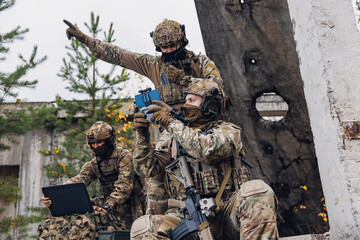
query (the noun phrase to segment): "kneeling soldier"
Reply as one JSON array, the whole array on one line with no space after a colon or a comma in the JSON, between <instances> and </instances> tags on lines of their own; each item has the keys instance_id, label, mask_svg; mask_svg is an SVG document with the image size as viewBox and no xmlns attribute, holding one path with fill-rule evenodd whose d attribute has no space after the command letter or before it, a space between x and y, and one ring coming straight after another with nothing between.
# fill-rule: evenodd
<instances>
[{"instance_id":1,"label":"kneeling soldier","mask_svg":"<svg viewBox=\"0 0 360 240\"><path fill-rule=\"evenodd\" d=\"M131 227L131 239L170 239L177 240L189 235L192 239L196 233L203 239L278 239L278 233L276 224L275 197L273 190L263 180L256 180L250 181L247 169L241 166L238 155L242 148L240 128L232 123L223 121L219 119L225 108L225 95L223 89L216 81L195 79L184 90L186 101L182 108L183 118L164 103L158 102L159 106L151 108L148 112L154 112L152 121L159 123L165 128L169 137L168 141L161 141L153 150L150 140L148 128L149 124L142 113L135 113L134 125L138 133L134 157L134 168L141 177L150 177L155 181L164 182L164 186L169 196L169 210L163 215L145 215L137 219ZM181 209L186 209L185 214L181 213Z\"/></svg>"},{"instance_id":2,"label":"kneeling soldier","mask_svg":"<svg viewBox=\"0 0 360 240\"><path fill-rule=\"evenodd\" d=\"M45 220L39 227L39 239L95 239L98 235L98 230L112 230L129 229L133 221L133 214L138 214L137 217L143 214L141 208L137 209L140 212L134 213L134 206L140 203L135 202L138 198L133 196L137 194L141 194L141 187L135 176L131 151L116 146L115 135L113 127L101 121L96 123L86 132L86 140L93 152L95 157L90 161L84 164L78 175L65 182L65 184L80 182L88 185L97 179L100 179L100 186L103 196L92 199L93 205L94 213L76 214L70 216L58 217L53 217ZM51 204L51 199L43 197L43 202L48 208Z\"/></svg>"}]
</instances>

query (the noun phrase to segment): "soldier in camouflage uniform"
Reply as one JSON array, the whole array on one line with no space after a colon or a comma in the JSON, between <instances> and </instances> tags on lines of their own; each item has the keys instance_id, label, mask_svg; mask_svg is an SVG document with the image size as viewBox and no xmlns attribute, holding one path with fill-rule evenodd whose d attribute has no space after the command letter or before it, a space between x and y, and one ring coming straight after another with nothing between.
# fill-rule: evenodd
<instances>
[{"instance_id":1,"label":"soldier in camouflage uniform","mask_svg":"<svg viewBox=\"0 0 360 240\"><path fill-rule=\"evenodd\" d=\"M150 34L157 51L163 54L160 56L153 56L145 54L134 53L109 43L98 40L84 34L80 29L68 22L67 23L70 27L65 31L69 39L73 36L78 40L86 45L96 57L111 64L115 64L134 71L149 78L159 91L163 101L172 106L178 110L184 102L185 97L180 89L187 85L191 78L215 79L221 84L223 83L218 69L213 62L207 57L203 55L197 55L193 52L185 48L189 41L186 37L185 30L185 26L175 21L165 19ZM167 84L161 81L161 76L166 74L171 83Z\"/></svg>"},{"instance_id":2,"label":"soldier in camouflage uniform","mask_svg":"<svg viewBox=\"0 0 360 240\"><path fill-rule=\"evenodd\" d=\"M106 42L103 42L86 35L77 27L68 22L69 28L65 31L68 38L74 37L79 41L86 45L96 57L111 64L115 64L134 71L149 78L158 90L163 101L170 105L178 111L185 101L185 97L181 90L185 86L194 78L200 78L208 80L215 80L221 85L224 85L219 71L214 62L204 55L197 55L193 52L185 48L189 42L186 37L185 26L180 24L176 21L165 19L150 33L157 51L163 54L160 56L153 56L146 54L141 54L132 52ZM162 211L161 203L164 190L161 183L150 178L147 182L148 191L146 212L151 213ZM167 141L168 137L165 131L161 128L161 133L159 142ZM166 76L171 81L168 84L161 80L161 76Z\"/></svg>"},{"instance_id":3,"label":"soldier in camouflage uniform","mask_svg":"<svg viewBox=\"0 0 360 240\"><path fill-rule=\"evenodd\" d=\"M186 192L183 185L171 174L164 168L176 158L176 142L177 140L188 153L187 160L193 179L195 187L201 197L215 197L218 193L226 172L232 175L226 182L225 189L218 204L219 210L215 216L209 218L211 232L216 239L278 239L278 233L276 224L275 197L273 190L262 180L251 180L246 168L242 167L239 159L234 157L242 148L240 128L233 124L218 119L225 109L223 88L216 81L197 79L193 79L189 86L183 90L186 95L186 102L182 108L187 124L175 119L169 110L169 106L161 102L160 106L153 107L148 112L154 112L152 121L159 123L167 130L170 137L168 140L157 144L156 149L153 148L149 141L148 123L143 113L135 113L134 125L139 135L136 145L134 156L134 167L140 176L153 178L159 182L164 179L166 190L170 198L182 201L186 200ZM136 240L145 239L170 239L169 232L180 224L184 220L180 210L181 202L176 208L170 206L173 201L169 201L169 210L163 215L144 215L134 222L131 229L131 238ZM198 236L193 234L188 236L192 239Z\"/></svg>"},{"instance_id":4,"label":"soldier in camouflage uniform","mask_svg":"<svg viewBox=\"0 0 360 240\"><path fill-rule=\"evenodd\" d=\"M96 123L86 132L86 139L94 154L94 158L90 161L84 164L78 175L65 182L65 184L80 182L88 185L97 179L100 179L100 186L103 196L92 199L93 205L94 213L76 214L70 216L58 217L52 217L44 221L39 227L39 239L95 239L98 235L98 230L112 230L129 229L133 221L144 213L141 205L137 196L141 194L142 189L138 178L135 177L132 154L127 150L116 146L114 129L109 125L101 121ZM44 197L41 199L48 208L51 204L51 199Z\"/></svg>"}]
</instances>

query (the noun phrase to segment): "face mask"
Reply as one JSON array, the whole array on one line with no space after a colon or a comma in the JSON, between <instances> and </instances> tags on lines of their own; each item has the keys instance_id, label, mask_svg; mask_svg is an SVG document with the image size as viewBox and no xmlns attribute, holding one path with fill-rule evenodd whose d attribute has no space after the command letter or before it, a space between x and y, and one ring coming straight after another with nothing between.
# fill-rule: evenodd
<instances>
[{"instance_id":1,"label":"face mask","mask_svg":"<svg viewBox=\"0 0 360 240\"><path fill-rule=\"evenodd\" d=\"M209 117L204 116L201 110L201 109L196 106L190 104L186 104L186 102L181 109L183 112L185 116L185 120L188 122L188 126L194 129L202 129L206 126L213 122L214 122L214 120L207 118Z\"/></svg>"},{"instance_id":2,"label":"face mask","mask_svg":"<svg viewBox=\"0 0 360 240\"><path fill-rule=\"evenodd\" d=\"M186 53L183 47L181 47L170 53L162 53L163 59L166 63L169 63L174 66L177 67L178 63L177 61L180 60L184 60L186 56Z\"/></svg>"},{"instance_id":3,"label":"face mask","mask_svg":"<svg viewBox=\"0 0 360 240\"><path fill-rule=\"evenodd\" d=\"M92 149L95 155L96 156L101 158L105 158L110 156L111 155L114 148L114 146L113 145L109 145L109 143L105 142L104 144L100 146L95 149Z\"/></svg>"}]
</instances>

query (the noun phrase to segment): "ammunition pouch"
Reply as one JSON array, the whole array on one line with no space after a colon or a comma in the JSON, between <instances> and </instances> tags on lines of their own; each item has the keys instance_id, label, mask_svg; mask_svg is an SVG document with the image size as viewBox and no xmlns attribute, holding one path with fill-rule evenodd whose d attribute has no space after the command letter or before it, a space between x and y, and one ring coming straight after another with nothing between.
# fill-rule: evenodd
<instances>
[{"instance_id":1,"label":"ammunition pouch","mask_svg":"<svg viewBox=\"0 0 360 240\"><path fill-rule=\"evenodd\" d=\"M193 162L188 165L192 167L192 174L194 186L202 197L215 197L219 190L226 173L225 163L214 165L210 165L203 163ZM227 199L231 193L239 189L242 184L250 180L250 174L246 167L238 166L240 167L232 167L232 173L230 179L227 181L222 198L223 199ZM180 200L186 199L186 192L182 184L177 180L174 177L167 175L166 188L169 192L169 195L173 198ZM176 169L175 174L180 176L180 174ZM199 171L200 168L203 171Z\"/></svg>"},{"instance_id":2,"label":"ammunition pouch","mask_svg":"<svg viewBox=\"0 0 360 240\"><path fill-rule=\"evenodd\" d=\"M165 213L168 209L168 200L159 200L147 199L146 210L146 214L159 215L164 215Z\"/></svg>"},{"instance_id":3,"label":"ammunition pouch","mask_svg":"<svg viewBox=\"0 0 360 240\"><path fill-rule=\"evenodd\" d=\"M182 86L172 83L170 84L162 85L157 88L159 91L159 93L163 101L170 105L182 104L185 103L185 95L181 92Z\"/></svg>"}]
</instances>

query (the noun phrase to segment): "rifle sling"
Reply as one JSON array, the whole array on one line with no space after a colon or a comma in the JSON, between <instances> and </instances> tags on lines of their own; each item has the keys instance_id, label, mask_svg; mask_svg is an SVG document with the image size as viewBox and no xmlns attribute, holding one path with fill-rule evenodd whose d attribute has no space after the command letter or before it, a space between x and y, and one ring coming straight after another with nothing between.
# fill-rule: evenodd
<instances>
[{"instance_id":1,"label":"rifle sling","mask_svg":"<svg viewBox=\"0 0 360 240\"><path fill-rule=\"evenodd\" d=\"M226 163L226 168L227 168L225 176L220 187L219 191L216 196L215 199L215 200L217 207L215 211L216 211L217 214L220 209L220 207L219 206L221 197L225 189L225 187L230 177L231 173L231 167L229 164L229 162ZM206 219L198 228L199 232L200 231L204 229L210 225L209 221L207 220Z\"/></svg>"},{"instance_id":2,"label":"rifle sling","mask_svg":"<svg viewBox=\"0 0 360 240\"><path fill-rule=\"evenodd\" d=\"M217 206L216 211L217 213L220 209L220 207L219 206L221 197L225 189L227 183L230 177L231 173L231 165L230 167L229 162L227 162L226 165L226 173L224 178L221 184L219 191L216 196L215 198L215 202Z\"/></svg>"},{"instance_id":3,"label":"rifle sling","mask_svg":"<svg viewBox=\"0 0 360 240\"><path fill-rule=\"evenodd\" d=\"M197 230L200 231L204 229L210 225L210 222L207 220L206 220L198 226Z\"/></svg>"}]
</instances>

